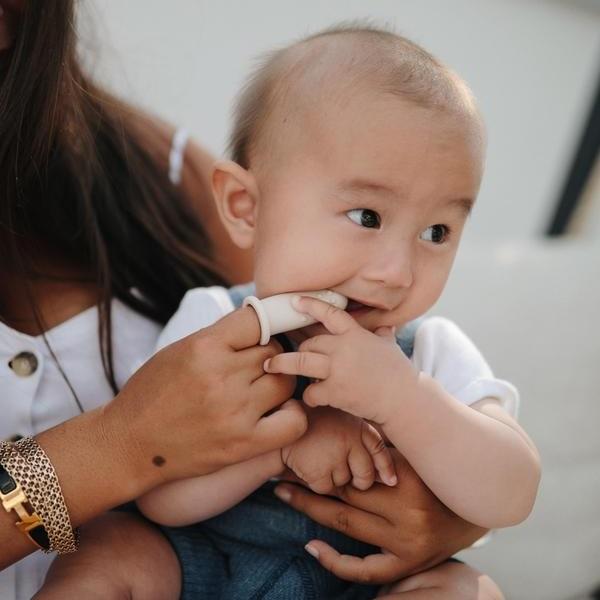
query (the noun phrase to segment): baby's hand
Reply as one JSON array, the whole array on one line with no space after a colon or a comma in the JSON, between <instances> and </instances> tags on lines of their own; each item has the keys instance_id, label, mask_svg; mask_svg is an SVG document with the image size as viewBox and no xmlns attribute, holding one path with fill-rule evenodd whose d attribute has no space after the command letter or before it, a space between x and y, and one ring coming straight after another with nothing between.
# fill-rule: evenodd
<instances>
[{"instance_id":1,"label":"baby's hand","mask_svg":"<svg viewBox=\"0 0 600 600\"><path fill-rule=\"evenodd\" d=\"M402 397L418 393L418 374L397 345L393 331L390 327L380 328L374 333L364 329L346 312L313 298L303 297L296 303L297 310L306 312L320 321L330 333L309 338L300 345L297 352L279 354L265 362L264 368L266 372L301 375L318 380L307 387L303 395L304 402L309 406L331 406L381 425L385 424L393 417L397 419Z\"/></svg>"},{"instance_id":2,"label":"baby's hand","mask_svg":"<svg viewBox=\"0 0 600 600\"><path fill-rule=\"evenodd\" d=\"M328 494L336 487L342 486L351 481L356 488L363 490L368 489L378 476L381 481L391 486L397 483L394 465L390 452L377 430L363 420L338 410L325 407L308 410L309 427L304 436L291 445L283 448L281 452L283 463L301 479L314 491L321 494Z\"/></svg>"}]
</instances>

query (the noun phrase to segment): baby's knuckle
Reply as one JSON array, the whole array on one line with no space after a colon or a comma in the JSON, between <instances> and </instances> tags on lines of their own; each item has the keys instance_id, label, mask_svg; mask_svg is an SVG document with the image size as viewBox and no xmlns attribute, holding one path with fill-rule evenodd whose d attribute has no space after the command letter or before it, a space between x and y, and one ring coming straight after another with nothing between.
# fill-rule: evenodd
<instances>
[{"instance_id":1,"label":"baby's knuckle","mask_svg":"<svg viewBox=\"0 0 600 600\"><path fill-rule=\"evenodd\" d=\"M358 467L353 468L353 476L360 479L366 480L375 477L375 469L372 463L368 466L364 466Z\"/></svg>"},{"instance_id":2,"label":"baby's knuckle","mask_svg":"<svg viewBox=\"0 0 600 600\"><path fill-rule=\"evenodd\" d=\"M374 454L378 454L385 453L389 454L389 450L385 443L385 442L380 436L379 438L375 440L373 445L372 448L372 453Z\"/></svg>"},{"instance_id":3,"label":"baby's knuckle","mask_svg":"<svg viewBox=\"0 0 600 600\"><path fill-rule=\"evenodd\" d=\"M372 484L372 480L362 477L356 477L356 475L352 481L353 486L358 489L362 491L365 491L370 488Z\"/></svg>"},{"instance_id":4,"label":"baby's knuckle","mask_svg":"<svg viewBox=\"0 0 600 600\"><path fill-rule=\"evenodd\" d=\"M327 494L333 491L334 487L330 481L329 483L323 480L319 480L310 484L309 483L310 488L316 493L321 494Z\"/></svg>"}]
</instances>

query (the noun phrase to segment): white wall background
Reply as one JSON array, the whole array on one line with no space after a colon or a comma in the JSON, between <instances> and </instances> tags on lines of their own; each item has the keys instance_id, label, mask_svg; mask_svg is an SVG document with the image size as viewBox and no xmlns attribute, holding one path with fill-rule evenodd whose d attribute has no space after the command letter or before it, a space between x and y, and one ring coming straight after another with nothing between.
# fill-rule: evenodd
<instances>
[{"instance_id":1,"label":"white wall background","mask_svg":"<svg viewBox=\"0 0 600 600\"><path fill-rule=\"evenodd\" d=\"M257 53L342 20L370 17L377 23L391 23L402 33L420 43L457 70L469 82L479 100L489 128L488 166L478 205L466 237L478 240L531 237L544 230L588 108L600 64L600 1L591 0L577 2L541 0L302 0L212 0L127 0L87 0L82 3L84 20L93 27L84 29L83 41L91 50L94 72L118 93L187 128L216 154L223 151L232 99Z\"/></svg>"}]
</instances>

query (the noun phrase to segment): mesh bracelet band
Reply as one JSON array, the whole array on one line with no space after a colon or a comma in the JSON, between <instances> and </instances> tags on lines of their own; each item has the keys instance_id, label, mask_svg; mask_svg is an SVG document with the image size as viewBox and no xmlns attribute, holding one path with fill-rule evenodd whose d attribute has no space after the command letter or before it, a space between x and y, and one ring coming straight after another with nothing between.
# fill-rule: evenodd
<instances>
[{"instance_id":1,"label":"mesh bracelet band","mask_svg":"<svg viewBox=\"0 0 600 600\"><path fill-rule=\"evenodd\" d=\"M33 438L24 438L15 443L3 443L4 456L3 463L5 468L16 482L20 484L32 507L42 520L50 542L49 552L55 551L60 554L76 551L79 543L77 533L73 531L62 492L54 468L45 453Z\"/></svg>"},{"instance_id":2,"label":"mesh bracelet band","mask_svg":"<svg viewBox=\"0 0 600 600\"><path fill-rule=\"evenodd\" d=\"M6 452L4 445L8 443L4 442L0 448L0 501L7 513L14 511L20 519L14 525L24 534L39 548L46 552L50 552L50 543L48 535L42 520L36 512L28 510L31 505L25 493L19 483L15 481L8 471L1 465Z\"/></svg>"},{"instance_id":3,"label":"mesh bracelet band","mask_svg":"<svg viewBox=\"0 0 600 600\"><path fill-rule=\"evenodd\" d=\"M17 452L27 464L33 476L32 484L29 488L28 493L30 500L43 518L51 544L51 549L59 554L64 554L74 552L78 549L79 539L78 531L73 529L57 475L49 458L33 437L25 437L14 443L14 447Z\"/></svg>"}]
</instances>

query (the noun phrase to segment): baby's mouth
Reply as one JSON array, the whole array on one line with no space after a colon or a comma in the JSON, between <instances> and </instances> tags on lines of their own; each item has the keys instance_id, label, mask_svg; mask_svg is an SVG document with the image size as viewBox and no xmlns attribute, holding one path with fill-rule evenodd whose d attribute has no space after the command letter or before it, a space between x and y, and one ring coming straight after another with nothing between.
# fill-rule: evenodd
<instances>
[{"instance_id":1,"label":"baby's mouth","mask_svg":"<svg viewBox=\"0 0 600 600\"><path fill-rule=\"evenodd\" d=\"M359 311L370 310L374 308L373 306L367 305L358 301L348 298L348 303L345 310L350 313L358 312Z\"/></svg>"}]
</instances>

